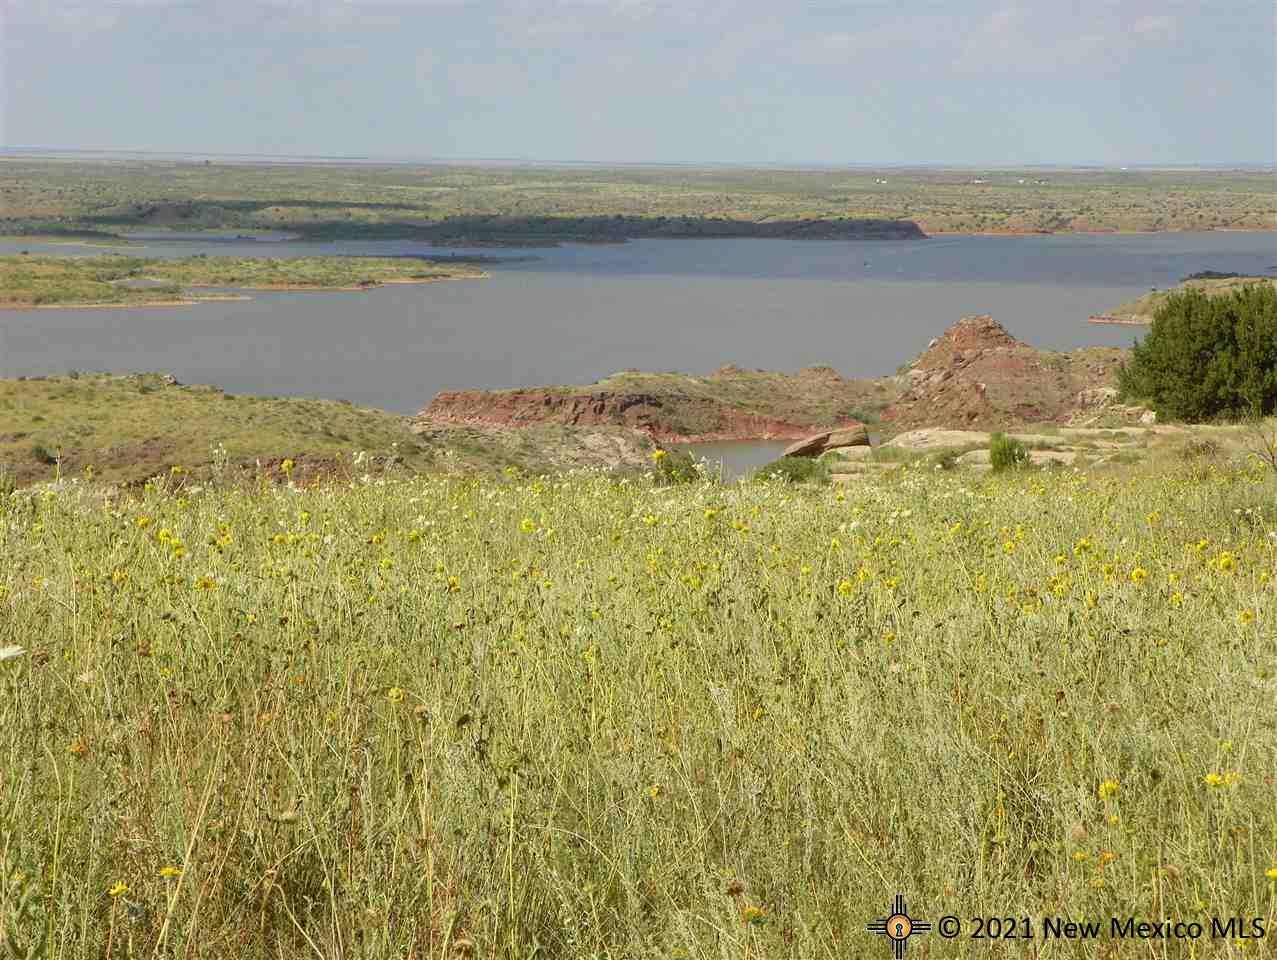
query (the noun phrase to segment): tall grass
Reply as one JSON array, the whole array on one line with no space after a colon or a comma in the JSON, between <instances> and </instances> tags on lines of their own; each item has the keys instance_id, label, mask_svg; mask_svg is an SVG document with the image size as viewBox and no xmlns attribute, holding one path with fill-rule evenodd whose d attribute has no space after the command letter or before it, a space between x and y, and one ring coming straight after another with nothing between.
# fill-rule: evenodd
<instances>
[{"instance_id":1,"label":"tall grass","mask_svg":"<svg viewBox=\"0 0 1277 960\"><path fill-rule=\"evenodd\" d=\"M772 484L658 486L583 474L553 481L438 478L300 489L165 491L161 483L131 500L73 486L11 495L0 528L0 644L26 650L0 663L0 892L0 925L54 957L841 957L886 955L864 928L903 892L916 914L1146 919L1273 916L1277 903L1277 595L1277 479L1260 471L1107 481L1072 473L994 478L975 484L932 472L837 489ZM988 943L930 936L910 945L924 956L992 956ZM1169 955L1262 956L1265 943L1156 944ZM1141 955L1134 944L1058 944L1051 956Z\"/></svg>"}]
</instances>

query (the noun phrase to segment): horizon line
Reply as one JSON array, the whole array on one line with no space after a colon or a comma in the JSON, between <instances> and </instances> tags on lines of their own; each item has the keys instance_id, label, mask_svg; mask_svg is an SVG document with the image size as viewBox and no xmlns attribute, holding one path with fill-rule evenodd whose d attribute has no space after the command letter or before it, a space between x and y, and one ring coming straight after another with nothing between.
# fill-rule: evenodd
<instances>
[{"instance_id":1,"label":"horizon line","mask_svg":"<svg viewBox=\"0 0 1277 960\"><path fill-rule=\"evenodd\" d=\"M1124 163L1072 161L1005 163L980 163L965 161L787 161L542 159L522 157L471 157L457 156L257 153L253 152L10 145L0 145L0 156L55 156L62 154L162 157L194 160L218 158L281 163L392 164L542 166L579 166L605 168L632 167L655 167L828 170L849 169L1029 170L1034 169L1122 171L1132 169L1240 170L1277 168L1277 159L1242 161L1166 161L1132 160Z\"/></svg>"}]
</instances>

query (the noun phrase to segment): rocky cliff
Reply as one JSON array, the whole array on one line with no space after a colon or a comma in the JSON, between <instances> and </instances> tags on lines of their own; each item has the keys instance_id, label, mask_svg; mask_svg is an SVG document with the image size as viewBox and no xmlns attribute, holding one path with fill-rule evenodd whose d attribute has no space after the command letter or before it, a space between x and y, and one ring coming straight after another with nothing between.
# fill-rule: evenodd
<instances>
[{"instance_id":1,"label":"rocky cliff","mask_svg":"<svg viewBox=\"0 0 1277 960\"><path fill-rule=\"evenodd\" d=\"M818 429L853 425L883 409L895 394L895 387L887 382L845 379L828 367L809 368L792 375L727 367L703 377L669 374L619 373L595 384L577 388L552 387L496 391L465 391L440 393L416 419L421 424L472 424L517 426L546 423L575 426L608 425L638 428L665 442L699 442L740 439L799 439Z\"/></svg>"},{"instance_id":2,"label":"rocky cliff","mask_svg":"<svg viewBox=\"0 0 1277 960\"><path fill-rule=\"evenodd\" d=\"M903 390L883 414L884 432L893 433L924 426L997 430L1041 422L1065 422L1084 412L1114 401L1117 371L1128 352L1117 348L1091 348L1065 353L1036 349L1014 338L990 316L963 317L913 361L901 379Z\"/></svg>"},{"instance_id":3,"label":"rocky cliff","mask_svg":"<svg viewBox=\"0 0 1277 960\"><path fill-rule=\"evenodd\" d=\"M1063 354L1034 348L1015 339L990 316L963 317L938 338L899 376L849 380L828 367L811 367L793 374L743 370L730 365L706 376L624 372L587 386L441 393L415 418L418 424L613 426L636 428L663 442L680 442L749 439L801 439L817 431L849 426L862 422L877 423L885 436L922 426L997 430L1039 422L1062 422L1114 401L1116 373L1127 351L1097 347Z\"/></svg>"}]
</instances>

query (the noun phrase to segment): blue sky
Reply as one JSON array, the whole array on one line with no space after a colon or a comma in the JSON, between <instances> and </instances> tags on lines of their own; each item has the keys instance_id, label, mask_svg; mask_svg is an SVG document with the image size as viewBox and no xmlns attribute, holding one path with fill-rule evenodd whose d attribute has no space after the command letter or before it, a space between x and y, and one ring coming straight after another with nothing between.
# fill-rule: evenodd
<instances>
[{"instance_id":1,"label":"blue sky","mask_svg":"<svg viewBox=\"0 0 1277 960\"><path fill-rule=\"evenodd\" d=\"M1275 156L1274 6L1270 0L1067 0L807 0L199 0L0 0L0 144L12 146L427 158L812 164L1273 163Z\"/></svg>"}]
</instances>

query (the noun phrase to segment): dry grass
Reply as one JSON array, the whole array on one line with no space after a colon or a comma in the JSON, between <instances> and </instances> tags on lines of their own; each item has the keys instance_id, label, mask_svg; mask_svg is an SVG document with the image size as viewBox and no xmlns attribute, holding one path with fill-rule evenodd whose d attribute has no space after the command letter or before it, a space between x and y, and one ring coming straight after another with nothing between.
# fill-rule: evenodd
<instances>
[{"instance_id":1,"label":"dry grass","mask_svg":"<svg viewBox=\"0 0 1277 960\"><path fill-rule=\"evenodd\" d=\"M852 486L807 491L784 485L658 487L585 474L549 481L443 478L174 494L162 482L127 500L72 486L11 496L0 507L0 645L26 651L0 662L0 851L5 863L0 925L55 956L428 957L834 957L882 955L864 928L901 891L922 915L1191 919L1277 913L1277 590L1277 475L1258 466L1100 480L1066 472L977 481L908 468ZM1158 956L1265 956L1266 942L1156 942ZM1051 956L1144 956L1148 943L1053 944ZM988 943L928 935L922 956L987 957Z\"/></svg>"}]
</instances>

